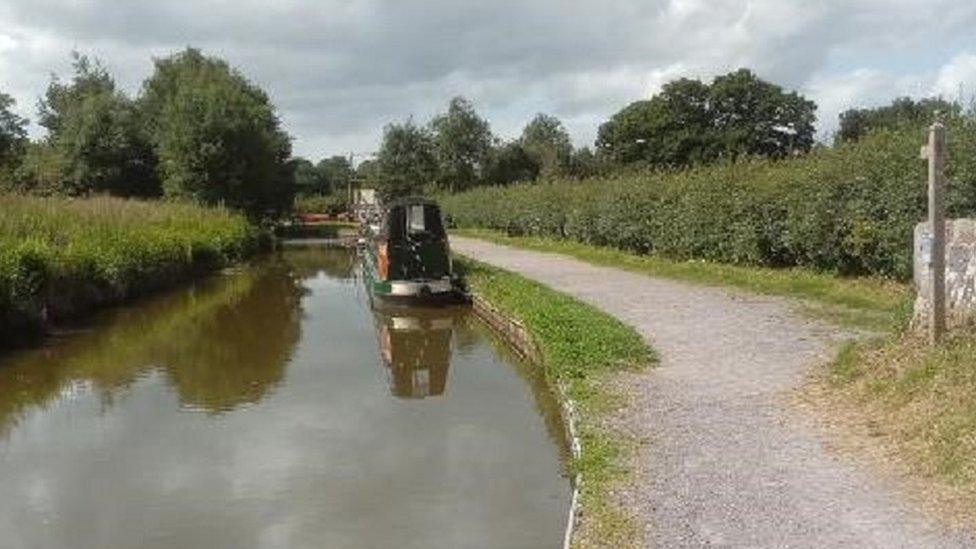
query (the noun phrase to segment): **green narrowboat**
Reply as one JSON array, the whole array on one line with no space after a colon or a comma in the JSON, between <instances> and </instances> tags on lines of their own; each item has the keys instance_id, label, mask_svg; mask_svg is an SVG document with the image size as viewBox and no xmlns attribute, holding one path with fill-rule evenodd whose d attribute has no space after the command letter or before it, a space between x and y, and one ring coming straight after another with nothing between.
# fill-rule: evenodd
<instances>
[{"instance_id":1,"label":"green narrowboat","mask_svg":"<svg viewBox=\"0 0 976 549\"><path fill-rule=\"evenodd\" d=\"M402 198L394 201L381 209L376 223L365 228L362 244L363 277L371 298L393 303L419 304L441 302L456 302L463 299L463 293L453 272L447 235L443 224L439 206L431 200L420 198Z\"/></svg>"}]
</instances>

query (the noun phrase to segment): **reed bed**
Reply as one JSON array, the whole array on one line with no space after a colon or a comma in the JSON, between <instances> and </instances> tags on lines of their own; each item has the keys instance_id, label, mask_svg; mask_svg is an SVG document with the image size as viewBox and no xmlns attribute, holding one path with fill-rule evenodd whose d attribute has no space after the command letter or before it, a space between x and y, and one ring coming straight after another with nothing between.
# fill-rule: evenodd
<instances>
[{"instance_id":1,"label":"reed bed","mask_svg":"<svg viewBox=\"0 0 976 549\"><path fill-rule=\"evenodd\" d=\"M105 197L82 199L12 195L0 195L0 346L14 345L27 335L41 331L46 325L82 314L101 304L117 302L142 293L170 285L196 274L222 267L247 256L260 246L260 233L242 216L223 208L209 208L193 204L128 200Z\"/></svg>"}]
</instances>

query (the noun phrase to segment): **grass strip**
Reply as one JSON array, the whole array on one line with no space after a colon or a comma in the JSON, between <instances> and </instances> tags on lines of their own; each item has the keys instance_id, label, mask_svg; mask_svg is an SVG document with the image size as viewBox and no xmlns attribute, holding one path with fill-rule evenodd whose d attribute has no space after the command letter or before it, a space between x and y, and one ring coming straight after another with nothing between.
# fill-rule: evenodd
<instances>
[{"instance_id":1,"label":"grass strip","mask_svg":"<svg viewBox=\"0 0 976 549\"><path fill-rule=\"evenodd\" d=\"M908 334L879 341L848 344L829 368L825 381L832 398L839 398L848 408L856 411L853 418L862 429L867 428L874 442L907 466L912 476L939 487L939 497L957 509L969 509L967 520L976 522L976 455L976 331L964 330L954 334L939 346L931 347L917 335Z\"/></svg>"},{"instance_id":2,"label":"grass strip","mask_svg":"<svg viewBox=\"0 0 976 549\"><path fill-rule=\"evenodd\" d=\"M729 286L757 293L792 297L801 301L806 311L815 316L845 326L885 333L901 330L906 325L910 316L912 293L907 285L881 278L845 278L798 268L780 269L723 264L698 260L677 261L653 255L639 255L611 248L594 246L573 241L527 236L512 237L498 231L479 229L458 229L451 233L519 248L566 255L594 264L618 268L642 274L715 286Z\"/></svg>"},{"instance_id":3,"label":"grass strip","mask_svg":"<svg viewBox=\"0 0 976 549\"><path fill-rule=\"evenodd\" d=\"M613 484L628 477L627 458L634 444L626 435L610 427L606 419L613 412L626 404L626 398L609 388L608 380L616 373L641 369L653 363L655 356L636 331L615 318L589 305L513 273L460 257L454 264L472 291L480 295L504 312L520 320L532 334L541 350L546 378L552 385L562 384L577 407L582 457L571 465L582 476L581 499L583 520L577 533L577 545L627 547L635 544L640 537L635 522L626 512L614 504L611 494Z\"/></svg>"}]
</instances>

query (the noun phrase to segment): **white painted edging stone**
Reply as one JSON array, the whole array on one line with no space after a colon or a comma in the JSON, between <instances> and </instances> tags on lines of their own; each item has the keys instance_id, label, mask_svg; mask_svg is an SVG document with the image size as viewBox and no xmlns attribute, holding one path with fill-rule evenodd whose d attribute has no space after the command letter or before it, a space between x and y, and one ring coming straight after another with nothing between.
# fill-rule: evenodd
<instances>
[{"instance_id":1,"label":"white painted edging stone","mask_svg":"<svg viewBox=\"0 0 976 549\"><path fill-rule=\"evenodd\" d=\"M521 322L507 315L480 296L475 294L472 299L474 313L497 333L524 359L536 365L542 365L542 355L532 335ZM556 388L562 409L561 413L563 425L574 461L579 460L581 455L581 444L578 437L576 408L568 394L564 383L558 383ZM571 548L579 511L579 493L582 480L580 474L576 473L571 478L572 493L570 510L568 514L564 537L563 549Z\"/></svg>"}]
</instances>

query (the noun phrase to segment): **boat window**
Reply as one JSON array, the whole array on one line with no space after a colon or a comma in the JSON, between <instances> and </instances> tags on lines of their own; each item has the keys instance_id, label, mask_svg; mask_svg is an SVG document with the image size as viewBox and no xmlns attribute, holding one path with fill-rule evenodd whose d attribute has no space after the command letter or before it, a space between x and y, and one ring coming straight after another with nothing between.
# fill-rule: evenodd
<instances>
[{"instance_id":1,"label":"boat window","mask_svg":"<svg viewBox=\"0 0 976 549\"><path fill-rule=\"evenodd\" d=\"M429 205L425 208L426 216L425 222L427 231L431 234L439 237L443 236L445 232L443 226L439 209L437 206Z\"/></svg>"},{"instance_id":2,"label":"boat window","mask_svg":"<svg viewBox=\"0 0 976 549\"><path fill-rule=\"evenodd\" d=\"M387 232L387 236L391 241L396 242L402 241L405 237L405 227L406 225L405 212L403 207L395 207L390 209L386 224Z\"/></svg>"},{"instance_id":3,"label":"boat window","mask_svg":"<svg viewBox=\"0 0 976 549\"><path fill-rule=\"evenodd\" d=\"M425 232L427 229L425 221L425 208L423 204L418 204L409 206L408 225L408 231L411 233Z\"/></svg>"}]
</instances>

